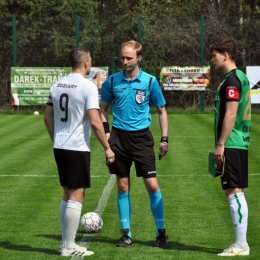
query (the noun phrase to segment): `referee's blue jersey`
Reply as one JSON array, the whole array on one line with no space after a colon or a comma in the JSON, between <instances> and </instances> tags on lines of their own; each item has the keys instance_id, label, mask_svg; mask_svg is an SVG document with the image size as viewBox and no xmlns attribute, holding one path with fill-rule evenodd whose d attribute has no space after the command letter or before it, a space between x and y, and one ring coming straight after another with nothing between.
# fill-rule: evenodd
<instances>
[{"instance_id":1,"label":"referee's blue jersey","mask_svg":"<svg viewBox=\"0 0 260 260\"><path fill-rule=\"evenodd\" d=\"M101 97L102 101L106 103L112 103L112 109L113 119L112 126L118 129L126 131L138 131L147 128L151 124L150 103L152 103L157 108L165 105L166 103L162 91L156 78L140 69L139 76L132 81L129 81L124 74L124 70L109 76L107 80L102 84Z\"/></svg>"}]
</instances>

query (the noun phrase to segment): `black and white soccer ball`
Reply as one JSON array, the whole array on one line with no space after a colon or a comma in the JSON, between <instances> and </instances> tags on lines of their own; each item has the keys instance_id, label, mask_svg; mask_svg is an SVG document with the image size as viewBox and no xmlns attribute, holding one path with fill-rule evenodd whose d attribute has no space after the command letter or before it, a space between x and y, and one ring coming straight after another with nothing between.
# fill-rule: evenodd
<instances>
[{"instance_id":1,"label":"black and white soccer ball","mask_svg":"<svg viewBox=\"0 0 260 260\"><path fill-rule=\"evenodd\" d=\"M86 213L81 217L80 224L83 232L88 233L96 233L100 231L102 229L103 225L103 221L99 214L98 214L95 212L90 212Z\"/></svg>"}]
</instances>

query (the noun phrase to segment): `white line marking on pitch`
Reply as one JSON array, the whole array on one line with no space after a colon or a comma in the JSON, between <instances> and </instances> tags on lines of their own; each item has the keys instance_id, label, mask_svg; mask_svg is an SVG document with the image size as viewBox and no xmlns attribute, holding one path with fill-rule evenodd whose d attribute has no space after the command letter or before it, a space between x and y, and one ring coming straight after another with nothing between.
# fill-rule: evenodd
<instances>
[{"instance_id":1,"label":"white line marking on pitch","mask_svg":"<svg viewBox=\"0 0 260 260\"><path fill-rule=\"evenodd\" d=\"M48 139L51 138L47 136L45 137L46 136L42 137L37 136L35 137L14 137L16 139ZM7 138L13 139L13 137L6 137Z\"/></svg>"},{"instance_id":2,"label":"white line marking on pitch","mask_svg":"<svg viewBox=\"0 0 260 260\"><path fill-rule=\"evenodd\" d=\"M34 177L51 178L58 177L58 175L27 175L23 175L5 174L0 174L0 178L3 177ZM191 177L198 176L197 174L183 175L172 173L174 174L158 174L157 177ZM102 175L93 175L95 176L91 176L91 178L98 178L105 177ZM249 176L256 176L260 175L260 173L249 173ZM209 176L209 174L201 174L200 177Z\"/></svg>"},{"instance_id":3,"label":"white line marking on pitch","mask_svg":"<svg viewBox=\"0 0 260 260\"><path fill-rule=\"evenodd\" d=\"M0 177L38 177L49 178L58 177L58 173L57 175L35 175L37 174L33 175L23 175L5 174L4 175L0 174ZM91 176L91 178L100 178L105 176L102 175L94 175L96 176Z\"/></svg>"},{"instance_id":4,"label":"white line marking on pitch","mask_svg":"<svg viewBox=\"0 0 260 260\"><path fill-rule=\"evenodd\" d=\"M106 186L103 191L102 195L100 199L97 207L95 211L97 213L101 216L107 204L107 202L110 196L111 191L115 183L116 177L114 174L112 174ZM93 238L94 234L89 234L85 233L82 238L80 244L80 246L88 248ZM72 259L79 259L79 257L72 257Z\"/></svg>"}]
</instances>

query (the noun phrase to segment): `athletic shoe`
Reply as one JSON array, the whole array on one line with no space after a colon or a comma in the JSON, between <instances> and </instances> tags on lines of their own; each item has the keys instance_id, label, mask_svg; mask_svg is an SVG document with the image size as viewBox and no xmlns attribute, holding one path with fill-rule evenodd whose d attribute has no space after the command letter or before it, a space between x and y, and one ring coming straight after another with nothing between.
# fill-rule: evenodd
<instances>
[{"instance_id":1,"label":"athletic shoe","mask_svg":"<svg viewBox=\"0 0 260 260\"><path fill-rule=\"evenodd\" d=\"M168 237L169 236L165 235L165 229L158 229L158 231L159 235L156 238L156 244L159 248L160 247L164 249L168 249L169 248Z\"/></svg>"},{"instance_id":2,"label":"athletic shoe","mask_svg":"<svg viewBox=\"0 0 260 260\"><path fill-rule=\"evenodd\" d=\"M125 247L131 245L133 243L133 239L129 236L128 237L129 229L121 229L120 231L123 236L120 238L117 244L117 247Z\"/></svg>"},{"instance_id":3,"label":"athletic shoe","mask_svg":"<svg viewBox=\"0 0 260 260\"><path fill-rule=\"evenodd\" d=\"M71 256L77 256L82 257L92 255L95 253L92 251L88 251L87 248L83 247L81 247L75 244L75 247L71 249L62 248L61 252L61 256L66 256L64 257Z\"/></svg>"},{"instance_id":4,"label":"athletic shoe","mask_svg":"<svg viewBox=\"0 0 260 260\"><path fill-rule=\"evenodd\" d=\"M243 249L238 248L235 244L233 244L230 246L221 253L218 254L218 256L245 256L249 255L250 251L250 249L248 245Z\"/></svg>"}]
</instances>

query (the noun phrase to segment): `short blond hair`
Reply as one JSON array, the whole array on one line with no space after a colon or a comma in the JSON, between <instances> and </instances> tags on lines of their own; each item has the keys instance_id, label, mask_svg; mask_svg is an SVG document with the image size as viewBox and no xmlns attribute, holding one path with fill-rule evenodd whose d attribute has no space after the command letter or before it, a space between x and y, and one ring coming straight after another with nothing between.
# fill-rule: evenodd
<instances>
[{"instance_id":1,"label":"short blond hair","mask_svg":"<svg viewBox=\"0 0 260 260\"><path fill-rule=\"evenodd\" d=\"M125 47L130 47L134 49L135 51L136 49L137 56L142 55L142 45L138 42L134 40L130 40L130 41L125 42L121 44L121 48L123 49Z\"/></svg>"}]
</instances>

